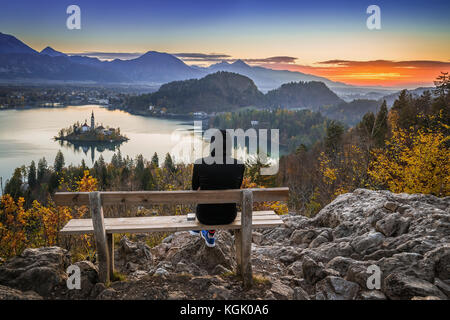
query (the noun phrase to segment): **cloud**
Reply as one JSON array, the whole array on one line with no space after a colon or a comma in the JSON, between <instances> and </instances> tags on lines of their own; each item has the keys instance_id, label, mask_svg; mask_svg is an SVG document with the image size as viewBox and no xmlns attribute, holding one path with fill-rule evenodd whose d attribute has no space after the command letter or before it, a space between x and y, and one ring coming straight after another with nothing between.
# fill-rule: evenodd
<instances>
[{"instance_id":1,"label":"cloud","mask_svg":"<svg viewBox=\"0 0 450 320\"><path fill-rule=\"evenodd\" d=\"M227 54L219 54L213 53L209 54L199 53L174 53L174 55L184 61L193 62L207 62L211 63L223 61L229 62L233 62L238 59L233 57ZM246 59L244 58L240 59L250 64L271 63L294 63L297 58L288 56L273 56L275 57L261 58L248 58Z\"/></svg>"},{"instance_id":2,"label":"cloud","mask_svg":"<svg viewBox=\"0 0 450 320\"><path fill-rule=\"evenodd\" d=\"M266 64L275 63L281 63L294 64L297 59L298 58L287 56L276 56L272 57L259 59L242 59L246 62L251 63L268 63Z\"/></svg>"},{"instance_id":3,"label":"cloud","mask_svg":"<svg viewBox=\"0 0 450 320\"><path fill-rule=\"evenodd\" d=\"M69 55L74 56L72 55L86 56L88 57L97 58L101 60L112 60L116 59L127 60L138 58L139 56L143 55L143 53L133 52L135 53L114 52L84 52L82 53L69 53Z\"/></svg>"},{"instance_id":4,"label":"cloud","mask_svg":"<svg viewBox=\"0 0 450 320\"><path fill-rule=\"evenodd\" d=\"M173 55L183 60L183 61L198 62L210 62L225 61L230 60L231 56L226 54L219 54L213 53L209 54L199 53L174 53Z\"/></svg>"},{"instance_id":5,"label":"cloud","mask_svg":"<svg viewBox=\"0 0 450 320\"><path fill-rule=\"evenodd\" d=\"M431 68L442 67L447 68L450 66L450 62L439 61L427 60L416 60L404 61L382 60L363 61L343 60L339 60L330 60L317 62L317 64L323 65L345 67L362 67L366 66L375 67L380 67L403 68Z\"/></svg>"}]
</instances>

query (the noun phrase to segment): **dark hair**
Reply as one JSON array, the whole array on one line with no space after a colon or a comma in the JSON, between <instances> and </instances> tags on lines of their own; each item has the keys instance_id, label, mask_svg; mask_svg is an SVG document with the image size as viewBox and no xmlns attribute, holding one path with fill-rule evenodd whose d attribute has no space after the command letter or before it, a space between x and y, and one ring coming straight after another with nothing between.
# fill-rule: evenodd
<instances>
[{"instance_id":1,"label":"dark hair","mask_svg":"<svg viewBox=\"0 0 450 320\"><path fill-rule=\"evenodd\" d=\"M227 155L227 141L231 140L231 137L226 130L221 129L219 130L222 136L222 153L224 159ZM212 135L210 141L211 144L215 141L216 137L215 135ZM211 156L214 157L215 155L215 149L213 150L211 150ZM229 155L228 153L228 156L231 156L231 151Z\"/></svg>"}]
</instances>

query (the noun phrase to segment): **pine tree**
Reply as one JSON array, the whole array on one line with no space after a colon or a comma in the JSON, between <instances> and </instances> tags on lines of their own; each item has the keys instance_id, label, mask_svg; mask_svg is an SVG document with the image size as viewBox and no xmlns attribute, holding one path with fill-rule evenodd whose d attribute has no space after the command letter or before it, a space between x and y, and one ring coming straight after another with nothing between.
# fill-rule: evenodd
<instances>
[{"instance_id":1,"label":"pine tree","mask_svg":"<svg viewBox=\"0 0 450 320\"><path fill-rule=\"evenodd\" d=\"M156 168L159 167L159 159L157 153L155 152L151 160L152 167Z\"/></svg>"},{"instance_id":2,"label":"pine tree","mask_svg":"<svg viewBox=\"0 0 450 320\"><path fill-rule=\"evenodd\" d=\"M34 161L32 161L29 168L28 173L28 184L30 188L32 188L36 185L37 181L36 172L36 166Z\"/></svg>"},{"instance_id":3,"label":"pine tree","mask_svg":"<svg viewBox=\"0 0 450 320\"><path fill-rule=\"evenodd\" d=\"M118 159L118 156L114 153L111 160L111 163L114 167L119 168L120 166Z\"/></svg>"},{"instance_id":4,"label":"pine tree","mask_svg":"<svg viewBox=\"0 0 450 320\"><path fill-rule=\"evenodd\" d=\"M38 183L42 183L48 170L46 158L45 160L45 156L44 158L40 159L38 163L37 175L37 179Z\"/></svg>"},{"instance_id":5,"label":"pine tree","mask_svg":"<svg viewBox=\"0 0 450 320\"><path fill-rule=\"evenodd\" d=\"M344 127L338 122L334 121L330 121L327 127L325 141L325 147L329 156L334 157L339 149L342 141L342 137L344 132Z\"/></svg>"},{"instance_id":6,"label":"pine tree","mask_svg":"<svg viewBox=\"0 0 450 320\"><path fill-rule=\"evenodd\" d=\"M54 165L54 171L57 173L61 173L63 168L64 168L65 162L63 154L61 151L62 150L59 150L55 158Z\"/></svg>"},{"instance_id":7,"label":"pine tree","mask_svg":"<svg viewBox=\"0 0 450 320\"><path fill-rule=\"evenodd\" d=\"M448 76L448 72L441 72L441 75L438 76L434 82L436 89L435 87L434 91L437 95L441 97L445 97L450 91L450 77Z\"/></svg>"},{"instance_id":8,"label":"pine tree","mask_svg":"<svg viewBox=\"0 0 450 320\"><path fill-rule=\"evenodd\" d=\"M4 193L11 195L16 201L19 197L23 197L22 186L23 183L22 178L22 172L21 168L16 168L13 175L6 183Z\"/></svg>"},{"instance_id":9,"label":"pine tree","mask_svg":"<svg viewBox=\"0 0 450 320\"><path fill-rule=\"evenodd\" d=\"M176 170L176 169L171 156L169 152L168 154L167 152L164 163L164 168L165 168L171 172L175 172Z\"/></svg>"},{"instance_id":10,"label":"pine tree","mask_svg":"<svg viewBox=\"0 0 450 320\"><path fill-rule=\"evenodd\" d=\"M118 162L119 166L122 166L123 164L123 160L120 149L118 151L117 159L118 157Z\"/></svg>"},{"instance_id":11,"label":"pine tree","mask_svg":"<svg viewBox=\"0 0 450 320\"><path fill-rule=\"evenodd\" d=\"M373 137L375 142L375 146L378 147L383 147L387 136L388 130L388 111L386 101L384 100L377 114L374 125L374 132Z\"/></svg>"},{"instance_id":12,"label":"pine tree","mask_svg":"<svg viewBox=\"0 0 450 320\"><path fill-rule=\"evenodd\" d=\"M81 163L81 167L83 174L85 170L88 169L87 167L84 159L82 159Z\"/></svg>"}]
</instances>

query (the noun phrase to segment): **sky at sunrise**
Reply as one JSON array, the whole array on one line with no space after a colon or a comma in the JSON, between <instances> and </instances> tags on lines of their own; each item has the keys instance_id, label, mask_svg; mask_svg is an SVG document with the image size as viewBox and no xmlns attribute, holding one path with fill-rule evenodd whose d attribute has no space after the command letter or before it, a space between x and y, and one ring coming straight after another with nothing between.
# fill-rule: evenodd
<instances>
[{"instance_id":1,"label":"sky at sunrise","mask_svg":"<svg viewBox=\"0 0 450 320\"><path fill-rule=\"evenodd\" d=\"M257 65L269 68L304 72L351 84L404 87L430 86L441 71L450 71L450 1L363 1L289 1L285 0L269 1L216 1L130 0L126 1L84 0L70 0L10 1L0 0L0 32L13 35L33 48L40 51L47 46L66 53L81 53L105 59L129 59L151 50L175 54L187 64L205 66L225 60L231 62L237 59L242 59L251 65ZM76 3L81 9L81 30L69 30L66 26L66 7ZM365 23L370 14L366 13L367 6L377 4L381 11L381 30L369 30Z\"/></svg>"}]
</instances>

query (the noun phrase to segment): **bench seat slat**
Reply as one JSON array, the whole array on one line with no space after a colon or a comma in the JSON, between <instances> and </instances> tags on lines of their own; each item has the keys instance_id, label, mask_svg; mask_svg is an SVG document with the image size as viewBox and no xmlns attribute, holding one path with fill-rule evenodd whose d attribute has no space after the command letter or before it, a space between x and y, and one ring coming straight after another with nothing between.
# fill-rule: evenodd
<instances>
[{"instance_id":1,"label":"bench seat slat","mask_svg":"<svg viewBox=\"0 0 450 320\"><path fill-rule=\"evenodd\" d=\"M185 217L182 219L186 220L185 216L146 216L142 217L130 217L122 218L124 217L112 218L104 218L107 225L115 224L150 223L154 222L157 223L165 222L170 223L174 221L174 219L178 219L181 217ZM66 225L71 226L92 226L92 221L89 217L89 219L73 219ZM280 217L273 212L275 211L255 211L253 214L253 218L266 217L273 217L277 218ZM241 214L239 211L235 220L241 220Z\"/></svg>"},{"instance_id":2,"label":"bench seat slat","mask_svg":"<svg viewBox=\"0 0 450 320\"><path fill-rule=\"evenodd\" d=\"M203 225L196 221L187 221L185 215L177 216L163 216L141 217L119 218L105 218L105 228L107 233L143 233L147 232L168 231L168 232L177 231L211 229L239 229L241 226L241 217L239 212L238 215L233 223L227 225L209 226ZM274 227L284 224L279 216L272 211L255 211L253 215L253 228L265 228ZM80 234L93 233L92 219L71 219L60 232L67 235L74 234Z\"/></svg>"}]
</instances>

